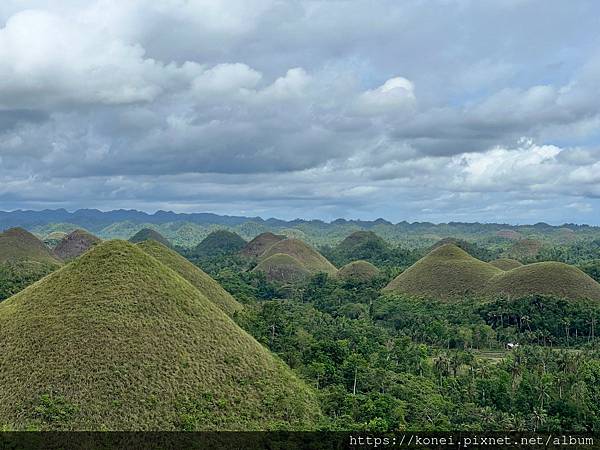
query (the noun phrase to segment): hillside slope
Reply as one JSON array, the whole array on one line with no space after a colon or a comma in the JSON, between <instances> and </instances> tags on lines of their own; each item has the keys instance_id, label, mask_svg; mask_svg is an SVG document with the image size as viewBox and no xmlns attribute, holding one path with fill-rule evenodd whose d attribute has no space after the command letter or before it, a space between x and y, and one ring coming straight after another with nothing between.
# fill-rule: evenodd
<instances>
[{"instance_id":1,"label":"hillside slope","mask_svg":"<svg viewBox=\"0 0 600 450\"><path fill-rule=\"evenodd\" d=\"M84 253L94 246L101 242L101 240L95 236L84 230L78 229L65 236L54 249L54 253L62 260L67 261L77 257Z\"/></svg>"},{"instance_id":2,"label":"hillside slope","mask_svg":"<svg viewBox=\"0 0 600 450\"><path fill-rule=\"evenodd\" d=\"M301 429L313 428L320 415L315 395L281 362L238 326L198 290L172 270L134 245L123 241L110 241L98 245L65 267L0 304L0 418L3 423L17 429L32 428L61 430L168 430L183 429L214 430L261 430L286 426Z\"/></svg>"},{"instance_id":3,"label":"hillside slope","mask_svg":"<svg viewBox=\"0 0 600 450\"><path fill-rule=\"evenodd\" d=\"M383 289L387 291L423 297L428 297L445 299L478 294L483 288L490 278L502 272L496 267L472 257L463 250L452 244L447 244L435 249L399 275Z\"/></svg>"},{"instance_id":4,"label":"hillside slope","mask_svg":"<svg viewBox=\"0 0 600 450\"><path fill-rule=\"evenodd\" d=\"M190 283L231 317L237 311L243 310L243 306L238 302L213 279L199 268L173 250L154 240L147 240L137 244L140 248L176 272Z\"/></svg>"},{"instance_id":5,"label":"hillside slope","mask_svg":"<svg viewBox=\"0 0 600 450\"><path fill-rule=\"evenodd\" d=\"M335 275L337 271L336 267L317 251L302 241L290 238L278 242L271 246L260 258L262 261L276 254L285 254L293 257L301 263L309 272L313 274L321 272L331 275Z\"/></svg>"},{"instance_id":6,"label":"hillside slope","mask_svg":"<svg viewBox=\"0 0 600 450\"><path fill-rule=\"evenodd\" d=\"M509 296L513 298L523 297L534 294L543 294L570 299L585 299L600 300L600 284L576 267L558 262L542 262L522 266L497 275L489 280L484 290L485 295L492 297L501 296Z\"/></svg>"}]
</instances>

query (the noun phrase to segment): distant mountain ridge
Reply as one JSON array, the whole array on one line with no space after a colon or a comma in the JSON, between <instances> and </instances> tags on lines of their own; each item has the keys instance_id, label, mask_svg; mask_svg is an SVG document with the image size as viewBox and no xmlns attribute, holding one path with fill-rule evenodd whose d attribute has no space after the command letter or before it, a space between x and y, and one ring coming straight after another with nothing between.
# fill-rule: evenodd
<instances>
[{"instance_id":1,"label":"distant mountain ridge","mask_svg":"<svg viewBox=\"0 0 600 450\"><path fill-rule=\"evenodd\" d=\"M97 231L113 223L127 221L138 224L162 224L172 222L189 222L199 224L211 224L227 226L235 226L249 222L253 222L275 227L291 227L304 224L325 227L344 225L354 225L364 228L386 225L413 230L423 227L439 226L466 227L479 222L449 222L445 224L436 224L429 222L412 222L402 221L395 224L381 218L371 221L347 219L338 219L331 221L296 219L289 221L274 218L264 219L260 217L219 215L212 213L178 213L160 210L154 213L148 213L136 210L127 210L123 209L107 211L102 211L95 209L81 209L71 212L64 209L47 209L38 211L28 210L0 211L0 231L13 227L20 227L29 228L54 223L70 223L93 231ZM493 223L481 224L492 229L514 229L524 226L532 227L541 231L563 228L574 230L585 228L600 228L583 224L565 224L554 226L541 222L531 225L513 225Z\"/></svg>"}]
</instances>

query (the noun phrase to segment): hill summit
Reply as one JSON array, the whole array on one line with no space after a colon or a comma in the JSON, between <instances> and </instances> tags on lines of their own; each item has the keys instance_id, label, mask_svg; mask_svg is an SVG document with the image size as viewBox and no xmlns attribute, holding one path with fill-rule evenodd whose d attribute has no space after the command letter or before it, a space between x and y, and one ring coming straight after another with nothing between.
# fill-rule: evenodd
<instances>
[{"instance_id":1,"label":"hill summit","mask_svg":"<svg viewBox=\"0 0 600 450\"><path fill-rule=\"evenodd\" d=\"M269 247L282 240L286 239L286 236L282 235L277 235L273 233L269 232L265 232L260 234L246 244L246 246L242 249L241 254L248 257L258 257L262 255Z\"/></svg>"},{"instance_id":2,"label":"hill summit","mask_svg":"<svg viewBox=\"0 0 600 450\"><path fill-rule=\"evenodd\" d=\"M290 283L298 281L309 276L311 272L297 259L289 254L276 253L263 260L251 271L255 273L260 272L264 273L267 280L286 283Z\"/></svg>"},{"instance_id":3,"label":"hill summit","mask_svg":"<svg viewBox=\"0 0 600 450\"><path fill-rule=\"evenodd\" d=\"M162 263L176 272L194 286L202 293L229 315L233 316L235 312L243 310L243 306L236 300L212 278L198 267L193 264L175 251L154 240L147 240L138 244L144 251L158 260Z\"/></svg>"},{"instance_id":4,"label":"hill summit","mask_svg":"<svg viewBox=\"0 0 600 450\"><path fill-rule=\"evenodd\" d=\"M498 274L489 280L485 288L485 294L490 297L507 296L514 298L524 297L535 294L549 295L572 300L583 299L600 300L600 284L581 270L573 266L558 262L542 262L521 266Z\"/></svg>"},{"instance_id":5,"label":"hill summit","mask_svg":"<svg viewBox=\"0 0 600 450\"><path fill-rule=\"evenodd\" d=\"M435 249L404 271L388 284L384 289L388 291L423 297L429 297L445 299L478 294L486 283L495 275L502 273L500 269L473 257L460 248L453 244L445 244Z\"/></svg>"},{"instance_id":6,"label":"hill summit","mask_svg":"<svg viewBox=\"0 0 600 450\"><path fill-rule=\"evenodd\" d=\"M33 261L47 263L57 263L59 262L41 240L31 233L22 228L12 228L0 234L0 262L15 261Z\"/></svg>"},{"instance_id":7,"label":"hill summit","mask_svg":"<svg viewBox=\"0 0 600 450\"><path fill-rule=\"evenodd\" d=\"M194 248L193 252L196 256L203 257L212 257L237 253L241 251L245 247L247 243L242 237L235 233L227 230L218 230L211 233Z\"/></svg>"},{"instance_id":8,"label":"hill summit","mask_svg":"<svg viewBox=\"0 0 600 450\"><path fill-rule=\"evenodd\" d=\"M380 270L375 266L367 261L360 260L351 262L340 268L337 274L338 279L349 280L361 282L365 282L371 280L380 274Z\"/></svg>"},{"instance_id":9,"label":"hill summit","mask_svg":"<svg viewBox=\"0 0 600 450\"><path fill-rule=\"evenodd\" d=\"M84 230L78 229L65 236L54 249L54 253L60 258L65 261L75 258L79 256L101 241L100 239Z\"/></svg>"},{"instance_id":10,"label":"hill summit","mask_svg":"<svg viewBox=\"0 0 600 450\"><path fill-rule=\"evenodd\" d=\"M309 245L298 239L289 238L278 242L271 246L261 257L261 262L272 256L278 254L283 254L291 256L301 263L304 268L312 274L322 272L331 275L335 275L337 271L336 267L317 251Z\"/></svg>"},{"instance_id":11,"label":"hill summit","mask_svg":"<svg viewBox=\"0 0 600 450\"><path fill-rule=\"evenodd\" d=\"M210 300L175 272L133 244L122 241L109 241L98 245L65 267L0 304L0 418L11 427L18 429L88 430L93 429L122 430L261 430L286 427L301 429L313 428L320 415L318 404L312 391L293 374L289 368L240 328Z\"/></svg>"},{"instance_id":12,"label":"hill summit","mask_svg":"<svg viewBox=\"0 0 600 450\"><path fill-rule=\"evenodd\" d=\"M153 229L149 228L143 228L131 237L129 241L133 243L138 243L143 242L149 240L153 240L162 244L168 247L172 247L171 246L170 242L161 234L157 231Z\"/></svg>"}]
</instances>

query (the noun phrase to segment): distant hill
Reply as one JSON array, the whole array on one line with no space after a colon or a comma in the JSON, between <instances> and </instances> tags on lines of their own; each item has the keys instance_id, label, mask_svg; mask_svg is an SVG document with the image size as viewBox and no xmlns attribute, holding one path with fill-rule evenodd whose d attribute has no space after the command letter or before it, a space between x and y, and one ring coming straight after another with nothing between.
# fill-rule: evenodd
<instances>
[{"instance_id":1,"label":"distant hill","mask_svg":"<svg viewBox=\"0 0 600 450\"><path fill-rule=\"evenodd\" d=\"M262 260L251 272L257 273L261 272L264 273L267 280L285 283L290 283L299 281L309 276L312 273L297 259L289 254L276 253Z\"/></svg>"},{"instance_id":2,"label":"distant hill","mask_svg":"<svg viewBox=\"0 0 600 450\"><path fill-rule=\"evenodd\" d=\"M440 247L450 244L454 245L460 248L466 252L470 255L476 258L484 261L488 261L496 256L490 251L475 244L466 240L452 237L447 237L442 239L441 239L429 248L429 252L430 252Z\"/></svg>"},{"instance_id":3,"label":"distant hill","mask_svg":"<svg viewBox=\"0 0 600 450\"><path fill-rule=\"evenodd\" d=\"M345 265L338 270L337 277L343 280L349 280L363 282L371 280L379 275L380 273L379 269L367 261L360 260L358 261L354 261Z\"/></svg>"},{"instance_id":4,"label":"distant hill","mask_svg":"<svg viewBox=\"0 0 600 450\"><path fill-rule=\"evenodd\" d=\"M504 258L499 258L501 259L494 260L490 262L491 265L505 271L513 269L519 267L523 265L522 263L514 259Z\"/></svg>"},{"instance_id":5,"label":"distant hill","mask_svg":"<svg viewBox=\"0 0 600 450\"><path fill-rule=\"evenodd\" d=\"M24 261L22 260L50 263L59 263L42 241L31 233L21 228L12 228L0 234L0 262L15 261Z\"/></svg>"},{"instance_id":6,"label":"distant hill","mask_svg":"<svg viewBox=\"0 0 600 450\"><path fill-rule=\"evenodd\" d=\"M34 235L20 228L12 228L0 234L0 302L20 291L29 285L58 269L62 263L53 255L48 247Z\"/></svg>"},{"instance_id":7,"label":"distant hill","mask_svg":"<svg viewBox=\"0 0 600 450\"><path fill-rule=\"evenodd\" d=\"M288 428L313 429L320 417L319 405L314 394L286 365L240 328L223 312L186 280L135 245L122 241L109 241L98 245L65 267L0 304L0 419L17 429L68 430L107 429L112 430L256 430Z\"/></svg>"},{"instance_id":8,"label":"distant hill","mask_svg":"<svg viewBox=\"0 0 600 450\"><path fill-rule=\"evenodd\" d=\"M243 306L239 303L213 279L199 268L173 250L155 240L146 240L138 244L144 251L158 260L176 272L199 290L203 294L229 315L233 316L235 312L243 310Z\"/></svg>"},{"instance_id":9,"label":"distant hill","mask_svg":"<svg viewBox=\"0 0 600 450\"><path fill-rule=\"evenodd\" d=\"M335 275L337 271L336 267L317 251L306 243L297 239L285 239L274 244L260 257L261 261L263 261L271 256L278 254L285 254L293 257L301 263L303 267L313 274L323 272L331 275Z\"/></svg>"},{"instance_id":10,"label":"distant hill","mask_svg":"<svg viewBox=\"0 0 600 450\"><path fill-rule=\"evenodd\" d=\"M202 257L212 257L237 253L241 251L246 246L247 242L237 234L226 230L218 230L211 233L201 242L194 248L193 253L195 256Z\"/></svg>"},{"instance_id":11,"label":"distant hill","mask_svg":"<svg viewBox=\"0 0 600 450\"><path fill-rule=\"evenodd\" d=\"M282 240L286 239L286 236L282 235L277 235L273 233L269 232L265 232L260 234L250 241L245 246L241 251L241 255L248 257L258 257L262 255L270 246Z\"/></svg>"},{"instance_id":12,"label":"distant hill","mask_svg":"<svg viewBox=\"0 0 600 450\"><path fill-rule=\"evenodd\" d=\"M522 266L496 275L489 280L484 289L485 295L493 297L498 296L508 296L512 298L517 298L535 294L542 294L571 299L585 299L600 300L600 284L576 267L558 262L542 262Z\"/></svg>"},{"instance_id":13,"label":"distant hill","mask_svg":"<svg viewBox=\"0 0 600 450\"><path fill-rule=\"evenodd\" d=\"M81 255L95 245L96 245L102 241L98 238L85 230L75 230L63 238L55 248L54 252L58 257L64 261L68 261Z\"/></svg>"},{"instance_id":14,"label":"distant hill","mask_svg":"<svg viewBox=\"0 0 600 450\"><path fill-rule=\"evenodd\" d=\"M376 261L385 258L389 252L390 248L389 244L382 238L372 231L363 231L354 231L340 242L335 248L336 259L341 263L345 263L357 260L365 260Z\"/></svg>"},{"instance_id":15,"label":"distant hill","mask_svg":"<svg viewBox=\"0 0 600 450\"><path fill-rule=\"evenodd\" d=\"M496 236L504 239L513 240L518 240L523 239L523 235L520 233L516 231L508 229L504 229L497 232L496 231Z\"/></svg>"},{"instance_id":16,"label":"distant hill","mask_svg":"<svg viewBox=\"0 0 600 450\"><path fill-rule=\"evenodd\" d=\"M171 246L170 242L161 234L157 231L149 228L143 228L131 237L129 241L133 243L138 243L143 242L149 240L153 240L162 244L168 247L172 247Z\"/></svg>"},{"instance_id":17,"label":"distant hill","mask_svg":"<svg viewBox=\"0 0 600 450\"><path fill-rule=\"evenodd\" d=\"M445 299L461 297L480 293L484 285L494 276L503 272L499 269L473 257L460 248L453 244L446 244L435 249L399 275L383 289L387 291L421 297L427 297Z\"/></svg>"}]
</instances>

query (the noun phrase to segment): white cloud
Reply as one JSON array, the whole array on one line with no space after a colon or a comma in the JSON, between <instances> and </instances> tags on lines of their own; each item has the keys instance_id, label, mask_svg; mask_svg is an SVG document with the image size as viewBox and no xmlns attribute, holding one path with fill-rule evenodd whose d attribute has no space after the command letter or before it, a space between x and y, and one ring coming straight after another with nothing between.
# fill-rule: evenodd
<instances>
[{"instance_id":1,"label":"white cloud","mask_svg":"<svg viewBox=\"0 0 600 450\"><path fill-rule=\"evenodd\" d=\"M361 94L357 101L357 105L356 109L359 114L374 115L378 115L403 111L408 111L414 108L416 104L416 99L414 89L414 84L408 79L401 77L395 77L388 80L382 85L372 90L368 90Z\"/></svg>"}]
</instances>

